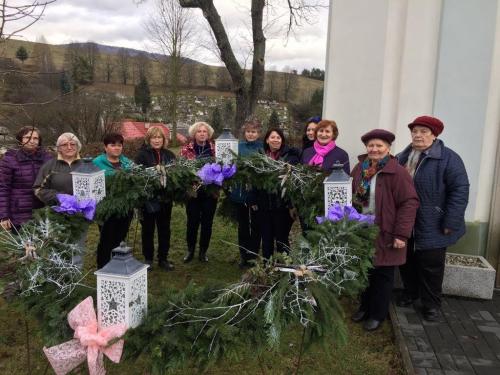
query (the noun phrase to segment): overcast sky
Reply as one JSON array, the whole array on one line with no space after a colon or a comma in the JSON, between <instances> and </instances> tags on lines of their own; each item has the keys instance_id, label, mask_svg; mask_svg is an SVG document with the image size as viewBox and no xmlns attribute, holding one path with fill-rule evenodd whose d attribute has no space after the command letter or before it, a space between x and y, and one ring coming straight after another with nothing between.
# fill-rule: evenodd
<instances>
[{"instance_id":1,"label":"overcast sky","mask_svg":"<svg viewBox=\"0 0 500 375\"><path fill-rule=\"evenodd\" d=\"M22 33L22 38L33 42L42 34L50 44L61 44L76 41L92 41L107 45L128 47L156 53L143 26L154 9L155 0L148 0L138 5L132 0L57 0L57 2L47 7L44 18L39 22ZM295 34L285 40L281 27L287 19L278 15L285 15L285 10L276 7L273 14L269 14L268 18L273 26L266 34L266 68L280 70L288 66L299 70L316 67L324 69L325 64L328 11L326 7L319 10L313 24L306 24L296 29ZM243 59L245 47L249 28L250 14L249 15L250 0L214 0L215 4L221 16L234 45L242 48L235 48L239 57ZM197 48L190 57L209 64L222 65L217 57L203 48ZM201 27L205 27L206 21L199 10L192 10L194 19ZM276 0L275 4L287 2L283 0ZM328 4L328 0L324 0L323 4Z\"/></svg>"}]
</instances>

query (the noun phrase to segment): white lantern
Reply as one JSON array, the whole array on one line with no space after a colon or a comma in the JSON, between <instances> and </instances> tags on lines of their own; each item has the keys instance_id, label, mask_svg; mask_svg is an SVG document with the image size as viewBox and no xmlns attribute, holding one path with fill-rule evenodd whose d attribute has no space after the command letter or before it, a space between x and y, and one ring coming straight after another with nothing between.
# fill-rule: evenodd
<instances>
[{"instance_id":1,"label":"white lantern","mask_svg":"<svg viewBox=\"0 0 500 375\"><path fill-rule=\"evenodd\" d=\"M324 181L324 200L325 216L328 216L328 209L336 203L340 204L342 206L348 205L348 206L352 205L352 178L344 172L343 165L338 162L333 166L333 171Z\"/></svg>"},{"instance_id":2,"label":"white lantern","mask_svg":"<svg viewBox=\"0 0 500 375\"><path fill-rule=\"evenodd\" d=\"M73 188L73 195L76 196L79 201L86 199L93 199L97 203L103 199L106 195L105 182L105 172L93 164L90 158L86 158L75 170L71 172Z\"/></svg>"},{"instance_id":3,"label":"white lantern","mask_svg":"<svg viewBox=\"0 0 500 375\"><path fill-rule=\"evenodd\" d=\"M147 311L147 269L149 266L142 263L135 259L132 255L132 249L122 242L119 247L113 249L113 258L102 268L96 271L97 279L97 300L98 320L100 327L106 327L118 324L123 323L129 328L137 327L142 321Z\"/></svg>"},{"instance_id":4,"label":"white lantern","mask_svg":"<svg viewBox=\"0 0 500 375\"><path fill-rule=\"evenodd\" d=\"M224 128L222 134L216 139L215 144L215 155L216 159L224 164L230 164L234 157L233 153L237 155L238 153L238 140L231 133L229 128Z\"/></svg>"}]
</instances>

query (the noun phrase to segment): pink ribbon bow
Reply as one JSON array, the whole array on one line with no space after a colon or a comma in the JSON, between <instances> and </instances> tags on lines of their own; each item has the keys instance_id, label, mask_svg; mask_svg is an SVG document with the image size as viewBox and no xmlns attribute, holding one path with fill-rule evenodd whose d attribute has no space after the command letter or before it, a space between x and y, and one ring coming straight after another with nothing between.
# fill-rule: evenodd
<instances>
[{"instance_id":1,"label":"pink ribbon bow","mask_svg":"<svg viewBox=\"0 0 500 375\"><path fill-rule=\"evenodd\" d=\"M126 332L127 328L125 324L120 324L104 328L98 326L96 315L93 304L93 298L89 296L75 307L68 315L68 321L71 328L74 329L74 339L61 344L48 348L43 348L44 352L57 375L65 375L81 364L87 358L88 366L90 375L104 375L106 372L104 367L103 354L105 354L112 362L119 363L125 340L120 340L113 344L108 346L110 340L120 337Z\"/></svg>"}]
</instances>

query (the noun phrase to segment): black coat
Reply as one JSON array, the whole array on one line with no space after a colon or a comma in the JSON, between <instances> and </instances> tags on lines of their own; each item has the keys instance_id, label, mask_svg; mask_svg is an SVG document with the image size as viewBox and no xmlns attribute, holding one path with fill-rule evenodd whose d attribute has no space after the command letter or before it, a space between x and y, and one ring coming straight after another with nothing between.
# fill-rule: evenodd
<instances>
[{"instance_id":1,"label":"black coat","mask_svg":"<svg viewBox=\"0 0 500 375\"><path fill-rule=\"evenodd\" d=\"M413 180L420 201L420 205L417 213L414 230L415 245L417 249L431 249L447 247L455 243L465 232L465 222L464 217L469 195L469 183L467 173L463 162L459 155L445 146L443 142L438 139L433 144L421 161L416 170ZM410 145L396 156L401 165L405 165L412 149ZM442 232L446 228L451 229L451 234L446 235Z\"/></svg>"},{"instance_id":2,"label":"black coat","mask_svg":"<svg viewBox=\"0 0 500 375\"><path fill-rule=\"evenodd\" d=\"M160 152L160 160L159 160L156 152L153 148L148 145L143 145L139 150L135 158L135 163L143 166L147 168L155 166L159 164L167 164L172 163L175 159L175 154L169 150L165 149L160 149L159 154Z\"/></svg>"},{"instance_id":3,"label":"black coat","mask_svg":"<svg viewBox=\"0 0 500 375\"><path fill-rule=\"evenodd\" d=\"M159 164L168 164L172 163L175 159L175 154L169 150L161 148L159 152L155 151L151 146L147 145L143 145L138 152L135 158L135 163L143 166L147 168L153 167ZM150 214L159 213L161 210L161 206L167 204L172 198L160 194L160 195L145 202L143 206L144 211Z\"/></svg>"},{"instance_id":4,"label":"black coat","mask_svg":"<svg viewBox=\"0 0 500 375\"><path fill-rule=\"evenodd\" d=\"M269 193L264 190L258 190L256 196L256 203L259 210L270 210L287 208L291 207L290 203L286 199L282 199L280 194L274 193ZM293 165L299 164L300 160L300 151L297 149L292 147L284 146L280 152L278 160L281 160Z\"/></svg>"}]
</instances>

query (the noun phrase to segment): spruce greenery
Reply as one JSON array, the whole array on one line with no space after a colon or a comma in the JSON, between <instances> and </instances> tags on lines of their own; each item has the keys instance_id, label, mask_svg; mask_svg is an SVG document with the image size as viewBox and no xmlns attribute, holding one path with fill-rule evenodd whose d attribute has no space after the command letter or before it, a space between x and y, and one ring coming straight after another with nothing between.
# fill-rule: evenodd
<instances>
[{"instance_id":1,"label":"spruce greenery","mask_svg":"<svg viewBox=\"0 0 500 375\"><path fill-rule=\"evenodd\" d=\"M148 110L151 106L151 95L148 81L145 75L141 74L139 83L134 87L134 97L136 105L140 107L143 114L146 114Z\"/></svg>"},{"instance_id":2,"label":"spruce greenery","mask_svg":"<svg viewBox=\"0 0 500 375\"><path fill-rule=\"evenodd\" d=\"M23 64L24 62L24 61L28 59L29 56L27 51L25 47L23 46L21 46L17 49L16 54L16 58L20 60Z\"/></svg>"}]
</instances>

